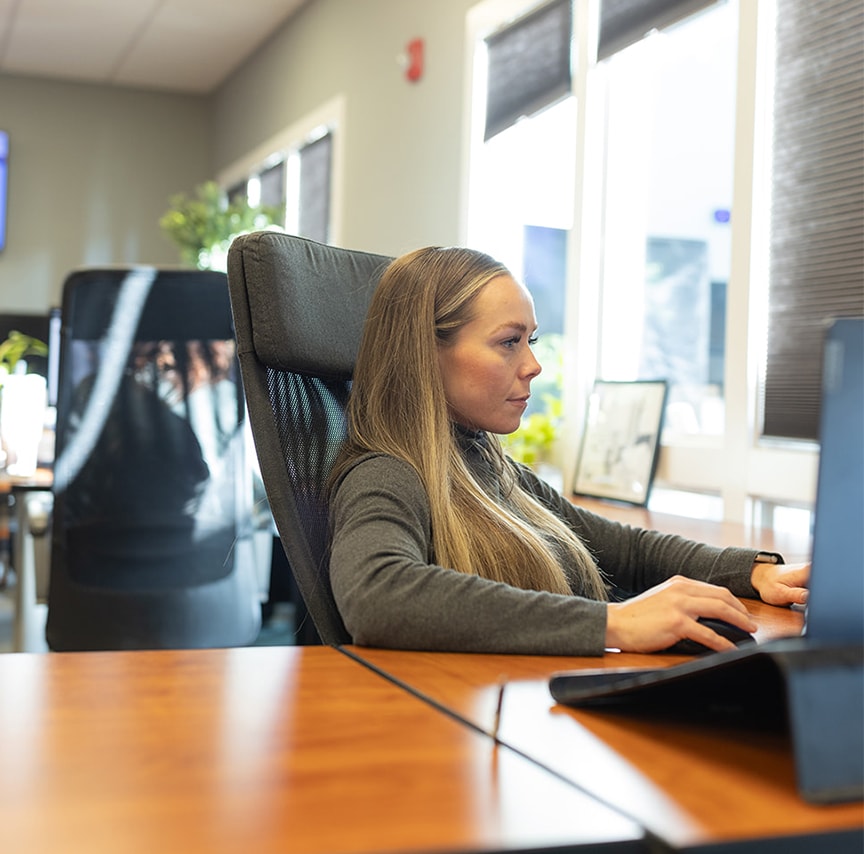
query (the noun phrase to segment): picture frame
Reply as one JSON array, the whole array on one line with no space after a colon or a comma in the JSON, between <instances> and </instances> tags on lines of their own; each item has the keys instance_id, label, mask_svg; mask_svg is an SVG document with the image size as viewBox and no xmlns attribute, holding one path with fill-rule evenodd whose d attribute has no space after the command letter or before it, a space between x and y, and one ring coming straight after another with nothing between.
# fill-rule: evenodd
<instances>
[{"instance_id":1,"label":"picture frame","mask_svg":"<svg viewBox=\"0 0 864 854\"><path fill-rule=\"evenodd\" d=\"M663 420L668 391L668 380L614 381L596 380L589 397L578 463L572 491L576 495L606 499L642 506L648 503L657 465Z\"/></svg>"}]
</instances>

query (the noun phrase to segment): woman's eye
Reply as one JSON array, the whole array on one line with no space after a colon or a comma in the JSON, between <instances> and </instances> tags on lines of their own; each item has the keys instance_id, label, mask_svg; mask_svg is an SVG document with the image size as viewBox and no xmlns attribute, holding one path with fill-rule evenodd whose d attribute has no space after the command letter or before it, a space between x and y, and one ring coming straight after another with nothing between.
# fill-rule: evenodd
<instances>
[{"instance_id":1,"label":"woman's eye","mask_svg":"<svg viewBox=\"0 0 864 854\"><path fill-rule=\"evenodd\" d=\"M522 341L522 335L514 336L501 342L502 346L509 349L513 348ZM532 346L537 343L537 336L532 336L527 339L528 346Z\"/></svg>"}]
</instances>

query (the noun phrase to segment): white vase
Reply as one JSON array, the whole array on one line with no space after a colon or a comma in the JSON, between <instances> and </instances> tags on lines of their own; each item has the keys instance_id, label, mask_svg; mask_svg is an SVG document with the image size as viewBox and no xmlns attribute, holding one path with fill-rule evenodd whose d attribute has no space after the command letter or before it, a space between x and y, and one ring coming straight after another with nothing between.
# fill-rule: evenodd
<instances>
[{"instance_id":1,"label":"white vase","mask_svg":"<svg viewBox=\"0 0 864 854\"><path fill-rule=\"evenodd\" d=\"M47 401L46 379L38 374L12 374L3 378L0 394L0 439L6 454L6 469L9 475L26 477L34 475L37 467L38 448L42 437Z\"/></svg>"}]
</instances>

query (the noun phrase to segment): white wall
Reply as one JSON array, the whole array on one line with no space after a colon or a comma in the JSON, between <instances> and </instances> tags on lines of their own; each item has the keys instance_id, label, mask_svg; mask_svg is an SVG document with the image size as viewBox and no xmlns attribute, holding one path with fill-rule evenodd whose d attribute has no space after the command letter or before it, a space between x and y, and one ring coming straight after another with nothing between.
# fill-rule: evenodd
<instances>
[{"instance_id":1,"label":"white wall","mask_svg":"<svg viewBox=\"0 0 864 854\"><path fill-rule=\"evenodd\" d=\"M100 86L0 75L0 125L10 136L7 248L0 254L0 312L42 312L59 303L63 277L76 266L121 263L179 264L178 254L159 229L158 222L172 194L188 190L211 175L209 121L205 99Z\"/></svg>"},{"instance_id":2,"label":"white wall","mask_svg":"<svg viewBox=\"0 0 864 854\"><path fill-rule=\"evenodd\" d=\"M345 105L345 152L341 234L342 246L393 254L428 244L459 243L465 19L474 0L312 0L220 89L214 100L214 166L220 171L333 98L343 97ZM425 39L426 72L417 84L407 81L396 59L414 37Z\"/></svg>"}]
</instances>

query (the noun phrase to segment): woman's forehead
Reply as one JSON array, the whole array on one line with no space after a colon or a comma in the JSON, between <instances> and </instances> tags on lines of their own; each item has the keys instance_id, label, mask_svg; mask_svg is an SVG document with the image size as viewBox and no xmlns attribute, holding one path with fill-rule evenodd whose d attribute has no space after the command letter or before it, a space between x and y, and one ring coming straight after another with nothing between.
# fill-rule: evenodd
<instances>
[{"instance_id":1,"label":"woman's forehead","mask_svg":"<svg viewBox=\"0 0 864 854\"><path fill-rule=\"evenodd\" d=\"M475 319L514 325L535 327L536 323L533 300L528 289L508 274L495 277L486 284L479 293L475 305Z\"/></svg>"}]
</instances>

